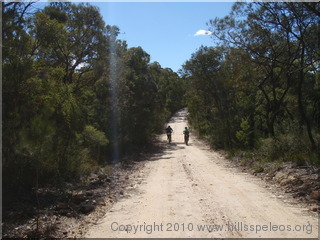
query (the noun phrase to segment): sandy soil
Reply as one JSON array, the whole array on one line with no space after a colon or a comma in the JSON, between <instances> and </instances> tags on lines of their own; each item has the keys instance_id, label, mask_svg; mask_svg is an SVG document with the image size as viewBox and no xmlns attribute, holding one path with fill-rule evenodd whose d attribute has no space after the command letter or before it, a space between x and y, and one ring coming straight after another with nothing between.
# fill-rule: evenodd
<instances>
[{"instance_id":1,"label":"sandy soil","mask_svg":"<svg viewBox=\"0 0 320 240\"><path fill-rule=\"evenodd\" d=\"M169 124L174 129L173 142L169 145L164 134L160 138L160 143L164 149L161 153L153 155L139 174L132 177L140 184L131 185L129 191L125 192L124 197L114 205L98 223L90 228L85 237L90 238L129 238L181 237L240 238L245 237L266 238L275 237L288 238L315 238L319 236L317 215L300 206L290 204L277 197L271 190L267 188L266 183L246 173L241 172L236 168L232 168L228 162L218 153L211 150L204 144L193 136L191 130L189 147L183 143L183 128L187 126L186 111L180 111L172 119Z\"/></svg>"}]
</instances>

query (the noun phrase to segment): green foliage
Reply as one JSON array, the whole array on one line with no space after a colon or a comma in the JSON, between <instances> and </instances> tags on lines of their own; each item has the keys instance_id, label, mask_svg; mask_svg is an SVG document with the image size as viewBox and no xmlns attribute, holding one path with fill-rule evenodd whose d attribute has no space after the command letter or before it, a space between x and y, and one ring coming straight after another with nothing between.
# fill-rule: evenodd
<instances>
[{"instance_id":1,"label":"green foliage","mask_svg":"<svg viewBox=\"0 0 320 240\"><path fill-rule=\"evenodd\" d=\"M228 80L229 77L228 66L224 64L225 53L224 49L220 48L201 47L184 66L183 77L189 82L187 94L187 103L190 114L190 122L199 131L200 135L206 135L210 142L217 147L224 148L231 148L236 140L235 131L235 127L238 123L239 119L234 119L229 116L234 116L235 110L235 89L232 81Z\"/></svg>"},{"instance_id":2,"label":"green foliage","mask_svg":"<svg viewBox=\"0 0 320 240\"><path fill-rule=\"evenodd\" d=\"M243 118L240 125L241 130L240 130L236 132L236 136L239 141L243 146L243 147L247 148L253 145L251 144L252 140L252 133L251 126L249 124L249 120L244 118Z\"/></svg>"},{"instance_id":3,"label":"green foliage","mask_svg":"<svg viewBox=\"0 0 320 240\"><path fill-rule=\"evenodd\" d=\"M3 181L5 200L22 191L27 191L36 186L50 183L60 187L68 181L76 181L107 164L115 161L115 152L118 151L120 156L138 151L151 142L155 133L162 132L164 123L173 112L184 106L185 85L179 76L170 69L164 69L157 63L150 63L150 56L141 47L128 49L126 42L117 39L119 29L115 26L106 26L97 8L87 4L53 3L36 12L28 12L31 3L5 3L3 11L3 44L5 46L3 54Z\"/></svg>"},{"instance_id":4,"label":"green foliage","mask_svg":"<svg viewBox=\"0 0 320 240\"><path fill-rule=\"evenodd\" d=\"M300 3L278 3L235 3L231 14L221 19L216 18L208 24L214 39L219 41L220 45L216 48L210 47L200 47L184 65L182 72L184 79L188 82L187 91L187 104L190 114L190 121L194 128L215 147L223 148L234 153L238 148L246 151L253 150L263 159L278 161L292 161L302 164L302 162L316 163L320 158L317 149L319 142L318 134L319 130L319 93L318 72L315 68L319 54L314 44L314 34L320 32L315 29L318 23L317 16L304 5Z\"/></svg>"},{"instance_id":5,"label":"green foliage","mask_svg":"<svg viewBox=\"0 0 320 240\"><path fill-rule=\"evenodd\" d=\"M85 126L85 128L82 134L84 140L87 144L92 145L106 146L109 142L104 133L96 129L92 126L88 125L90 126Z\"/></svg>"},{"instance_id":6,"label":"green foliage","mask_svg":"<svg viewBox=\"0 0 320 240\"><path fill-rule=\"evenodd\" d=\"M257 153L263 158L267 158L272 161L280 160L283 161L291 161L299 163L306 162L312 162L311 154L309 148L308 150L307 137L305 136L298 136L294 134L283 134L276 138L271 138L261 139Z\"/></svg>"}]
</instances>

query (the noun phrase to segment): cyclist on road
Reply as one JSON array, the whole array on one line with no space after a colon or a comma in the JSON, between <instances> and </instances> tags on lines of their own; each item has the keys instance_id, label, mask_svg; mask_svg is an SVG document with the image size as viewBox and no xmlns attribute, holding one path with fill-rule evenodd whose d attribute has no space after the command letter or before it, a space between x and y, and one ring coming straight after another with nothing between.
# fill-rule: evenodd
<instances>
[{"instance_id":1,"label":"cyclist on road","mask_svg":"<svg viewBox=\"0 0 320 240\"><path fill-rule=\"evenodd\" d=\"M189 134L190 132L188 128L186 126L183 132L184 136L184 141L187 146L188 144L189 138Z\"/></svg>"},{"instance_id":2,"label":"cyclist on road","mask_svg":"<svg viewBox=\"0 0 320 240\"><path fill-rule=\"evenodd\" d=\"M166 130L167 138L169 143L171 143L171 136L173 132L173 129L169 126L164 130Z\"/></svg>"}]
</instances>

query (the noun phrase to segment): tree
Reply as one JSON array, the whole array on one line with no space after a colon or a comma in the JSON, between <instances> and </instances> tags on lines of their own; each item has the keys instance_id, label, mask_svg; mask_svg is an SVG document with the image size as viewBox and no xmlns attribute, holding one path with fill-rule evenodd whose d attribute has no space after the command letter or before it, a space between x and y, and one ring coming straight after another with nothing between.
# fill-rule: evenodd
<instances>
[{"instance_id":1,"label":"tree","mask_svg":"<svg viewBox=\"0 0 320 240\"><path fill-rule=\"evenodd\" d=\"M314 47L313 36L315 30L314 27L317 22L315 15L310 14L310 8L305 8L303 4L299 3L256 3L250 4L238 3L233 6L233 12L225 18L212 20L210 23L215 38L222 40L225 45L230 47L234 46L247 51L251 56L251 61L259 68L260 80L255 81L264 98L266 125L267 123L269 135L275 136L275 132L274 127L278 117L289 111L286 107L287 94L296 92L298 108L300 113L300 126L306 125L310 143L311 149L315 150L315 142L313 137L311 124L305 110L303 92L306 72L308 68L314 65L316 52Z\"/></svg>"},{"instance_id":2,"label":"tree","mask_svg":"<svg viewBox=\"0 0 320 240\"><path fill-rule=\"evenodd\" d=\"M183 104L184 88L178 75L171 70L161 68L160 64L150 62L150 55L141 48L128 48L126 42L117 39L119 28L115 26L106 26L97 8L86 4L59 3L52 3L43 9L35 11L28 11L31 4L23 3L3 3L3 86L3 165L4 199L9 202L15 194L23 192L31 193L32 188L50 183L61 187L68 181L76 181L95 170L100 166L122 160L122 155L137 152L150 143L155 133L159 133L168 117Z\"/></svg>"},{"instance_id":3,"label":"tree","mask_svg":"<svg viewBox=\"0 0 320 240\"><path fill-rule=\"evenodd\" d=\"M62 66L65 70L64 83L69 84L73 84L75 92L91 83L95 80L89 77L85 78L84 75L92 71L97 61L101 60L107 43L107 30L98 9L88 4L72 5L68 4L65 8L61 9L52 5L44 9L44 11L36 14L32 31L34 38L40 41L42 50L39 52L42 59L46 59L46 64L52 64Z\"/></svg>"},{"instance_id":4,"label":"tree","mask_svg":"<svg viewBox=\"0 0 320 240\"><path fill-rule=\"evenodd\" d=\"M226 72L223 68L223 62L225 58L225 53L223 49L206 47L202 47L183 65L184 75L187 81L190 81L189 90L187 96L188 109L189 109L191 122L197 127L201 134L204 134L210 136L217 146L228 148L232 146L232 139L235 137L231 130L232 125L230 115L233 111L232 102L234 92L230 86L228 80L224 78Z\"/></svg>"}]
</instances>

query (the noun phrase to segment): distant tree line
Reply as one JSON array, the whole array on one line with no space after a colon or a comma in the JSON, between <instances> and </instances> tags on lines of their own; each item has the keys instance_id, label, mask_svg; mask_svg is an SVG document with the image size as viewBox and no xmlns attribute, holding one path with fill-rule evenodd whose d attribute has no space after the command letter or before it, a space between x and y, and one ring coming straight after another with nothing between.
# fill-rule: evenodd
<instances>
[{"instance_id":1,"label":"distant tree line","mask_svg":"<svg viewBox=\"0 0 320 240\"><path fill-rule=\"evenodd\" d=\"M140 47L128 48L126 42L118 39L119 29L115 26L106 25L97 8L88 4L53 3L41 9L36 9L37 4L18 2L2 2L3 29L2 33L3 55L2 62L3 106L2 147L3 195L8 200L12 194L28 191L37 184L63 185L64 181L73 181L94 171L102 165L121 160L121 156L139 151L151 141L153 136L162 131L165 123L172 113L183 106L184 82L172 69L163 68L156 62L151 63L149 54Z\"/></svg>"},{"instance_id":2,"label":"distant tree line","mask_svg":"<svg viewBox=\"0 0 320 240\"><path fill-rule=\"evenodd\" d=\"M258 3L235 3L230 14L223 18L216 18L208 23L214 41L218 43L218 47L209 47L203 46L184 64L181 74L188 84L187 97L187 103L190 114L190 121L199 134L209 140L214 146L232 151L239 150L256 150L260 157L272 160L304 162L320 164L319 148L320 136L320 102L319 61L320 57L319 44L319 27L320 19L318 3L308 3L280 2L268 3L260 2Z\"/></svg>"}]
</instances>

